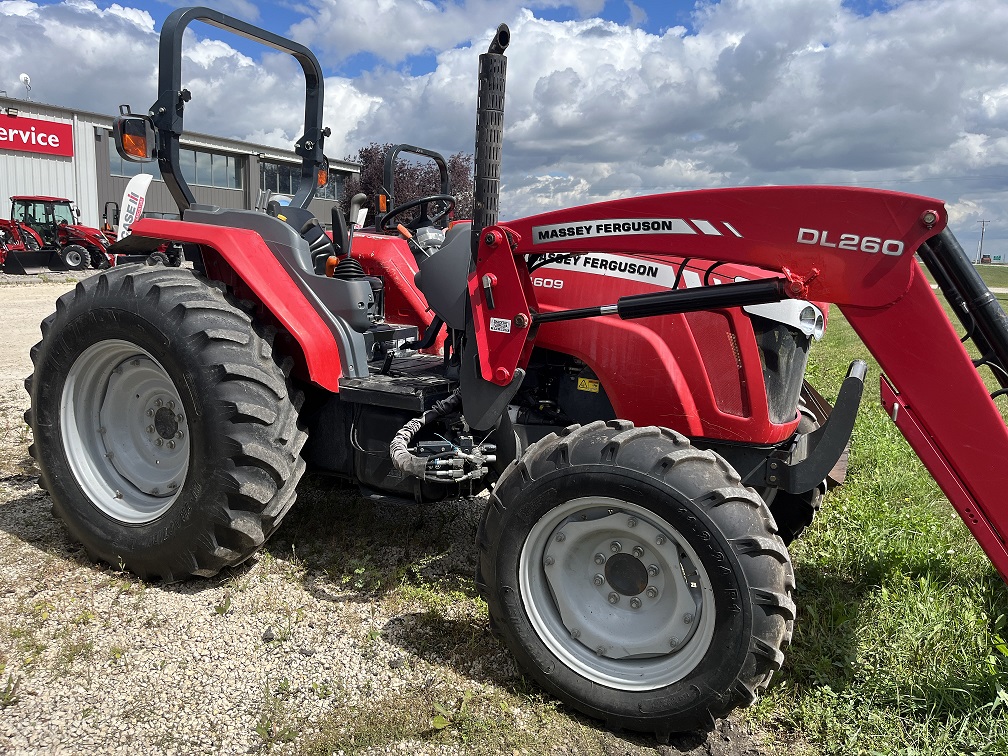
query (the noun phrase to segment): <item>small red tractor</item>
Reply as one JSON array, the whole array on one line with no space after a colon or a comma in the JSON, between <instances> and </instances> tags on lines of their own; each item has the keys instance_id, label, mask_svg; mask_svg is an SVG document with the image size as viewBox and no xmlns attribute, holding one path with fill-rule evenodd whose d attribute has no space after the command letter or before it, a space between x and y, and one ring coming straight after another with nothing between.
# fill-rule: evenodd
<instances>
[{"instance_id":1,"label":"small red tractor","mask_svg":"<svg viewBox=\"0 0 1008 756\"><path fill-rule=\"evenodd\" d=\"M454 200L449 190L397 206L390 191L373 229L348 233L342 213L333 212L331 239L307 209L323 164L322 71L309 49L211 9L173 11L161 30L159 97L146 116L122 113L113 126L117 148L129 160L157 160L182 220L140 219L112 252L148 254L172 240L185 244L193 268L124 264L89 278L62 297L31 353L31 450L56 514L92 557L165 582L214 574L251 557L282 523L306 466L353 480L369 493L420 502L490 490L477 532L476 582L489 607L490 623L529 676L566 704L613 727L657 733L699 729L754 699L781 664L795 623L795 583L787 545L810 519L851 433L866 366L854 362L832 409L803 380L808 353L825 326L826 302L836 304L882 366L881 402L1002 575L1008 577L1008 517L1001 470L1008 455L1008 432L986 386L915 259L928 267L1002 387L1008 385L1008 322L948 228L948 212L937 199L860 188L776 187L715 189L622 199L499 222L498 205L508 31L503 25L479 63L474 221L444 228ZM197 19L292 54L306 76L305 132L296 144L303 180L290 205L259 212L196 205L177 159L188 92L181 87L182 31Z\"/></svg>"},{"instance_id":2,"label":"small red tractor","mask_svg":"<svg viewBox=\"0 0 1008 756\"><path fill-rule=\"evenodd\" d=\"M115 239L114 235L79 224L79 211L69 199L44 196L13 196L9 221L0 219L0 232L6 248L6 259L1 261L7 272L20 273L37 272L44 268L74 270L109 267L115 263L107 248Z\"/></svg>"}]
</instances>

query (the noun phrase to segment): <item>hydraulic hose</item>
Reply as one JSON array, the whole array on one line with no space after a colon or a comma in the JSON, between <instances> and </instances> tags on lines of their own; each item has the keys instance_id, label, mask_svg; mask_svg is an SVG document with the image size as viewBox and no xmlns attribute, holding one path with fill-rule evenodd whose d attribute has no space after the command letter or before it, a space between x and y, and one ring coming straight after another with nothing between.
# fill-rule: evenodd
<instances>
[{"instance_id":1,"label":"hydraulic hose","mask_svg":"<svg viewBox=\"0 0 1008 756\"><path fill-rule=\"evenodd\" d=\"M432 408L424 412L421 416L410 421L401 429L395 435L390 443L389 451L394 466L400 471L421 479L426 479L427 457L419 457L411 453L408 448L415 436L422 428L440 418L461 411L462 403L461 395L457 389L453 394L435 403Z\"/></svg>"}]
</instances>

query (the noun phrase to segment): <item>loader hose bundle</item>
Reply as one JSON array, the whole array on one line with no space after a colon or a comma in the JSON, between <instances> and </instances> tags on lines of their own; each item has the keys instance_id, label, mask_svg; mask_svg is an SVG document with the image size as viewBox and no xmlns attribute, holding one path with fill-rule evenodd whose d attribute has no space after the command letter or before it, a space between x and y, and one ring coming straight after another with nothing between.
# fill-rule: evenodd
<instances>
[{"instance_id":1,"label":"loader hose bundle","mask_svg":"<svg viewBox=\"0 0 1008 756\"><path fill-rule=\"evenodd\" d=\"M480 479L488 473L487 464L496 461L496 445L483 443L474 444L468 435L456 444L440 436L443 442L420 442L415 448L410 446L420 430L452 414L460 412L462 407L461 395L457 389L453 394L437 402L421 416L410 421L396 433L389 445L390 456L395 467L405 473L423 480L439 480L443 482L460 482Z\"/></svg>"},{"instance_id":2,"label":"loader hose bundle","mask_svg":"<svg viewBox=\"0 0 1008 756\"><path fill-rule=\"evenodd\" d=\"M408 448L416 434L425 426L444 416L461 410L462 403L461 394L457 390L452 394L444 399L437 402L419 417L412 420L396 433L390 444L390 453L392 461L396 468L403 472L422 479L426 477L427 458L414 455Z\"/></svg>"}]
</instances>

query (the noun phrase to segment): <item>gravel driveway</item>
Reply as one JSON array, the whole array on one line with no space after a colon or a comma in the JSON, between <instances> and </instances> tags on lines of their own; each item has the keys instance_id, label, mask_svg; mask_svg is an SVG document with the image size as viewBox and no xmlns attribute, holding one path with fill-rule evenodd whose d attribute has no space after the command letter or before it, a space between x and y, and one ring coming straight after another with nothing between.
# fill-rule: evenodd
<instances>
[{"instance_id":1,"label":"gravel driveway","mask_svg":"<svg viewBox=\"0 0 1008 756\"><path fill-rule=\"evenodd\" d=\"M26 452L31 437L22 419L28 400L22 381L31 371L29 349L39 338L38 323L53 310L56 297L74 287L70 276L17 277L0 275L0 551L5 569L0 577L0 751L7 753L375 753L766 754L794 752L792 747L733 718L708 736L686 736L665 747L645 738L622 738L567 712L520 676L510 656L488 632L485 607L470 584L475 565L474 536L481 501L454 501L428 507L393 505L363 499L353 488L309 477L300 485L298 502L274 538L256 558L215 578L171 585L143 583L112 565L93 565L52 516L48 496L37 487L37 472Z\"/></svg>"}]
</instances>

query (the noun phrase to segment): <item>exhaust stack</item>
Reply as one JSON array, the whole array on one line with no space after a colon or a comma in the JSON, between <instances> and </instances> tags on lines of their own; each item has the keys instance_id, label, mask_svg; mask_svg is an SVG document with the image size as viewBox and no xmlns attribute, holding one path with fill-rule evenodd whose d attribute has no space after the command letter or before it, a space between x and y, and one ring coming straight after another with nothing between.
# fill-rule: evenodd
<instances>
[{"instance_id":1,"label":"exhaust stack","mask_svg":"<svg viewBox=\"0 0 1008 756\"><path fill-rule=\"evenodd\" d=\"M475 167L474 207L471 242L472 259L476 259L480 236L484 228L494 225L498 222L500 170L505 92L506 68L507 60L504 53L510 42L510 32L507 24L500 24L486 53L479 56L479 81L475 144Z\"/></svg>"}]
</instances>

